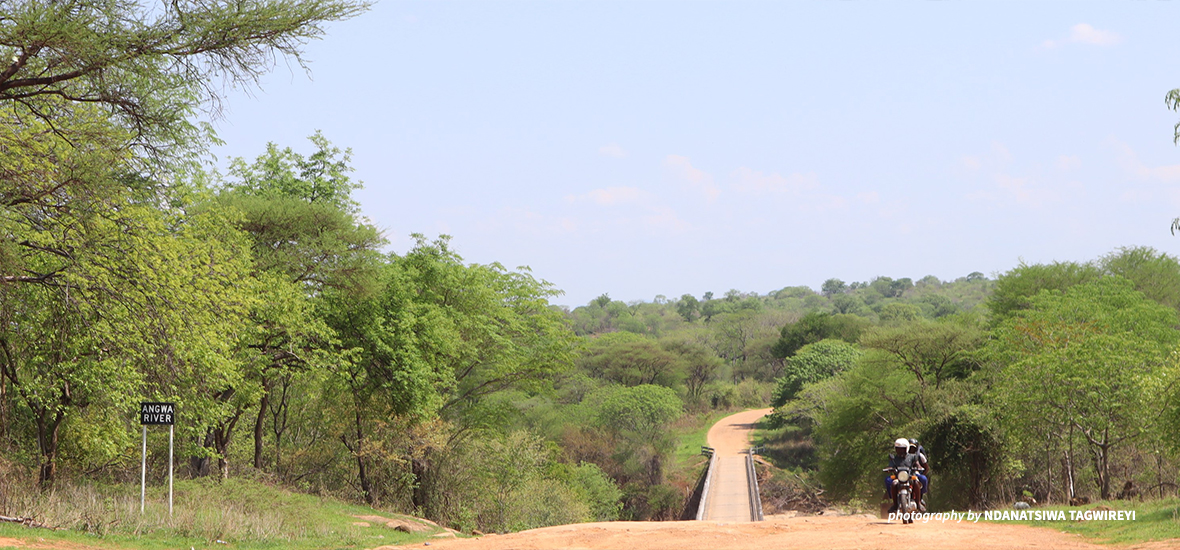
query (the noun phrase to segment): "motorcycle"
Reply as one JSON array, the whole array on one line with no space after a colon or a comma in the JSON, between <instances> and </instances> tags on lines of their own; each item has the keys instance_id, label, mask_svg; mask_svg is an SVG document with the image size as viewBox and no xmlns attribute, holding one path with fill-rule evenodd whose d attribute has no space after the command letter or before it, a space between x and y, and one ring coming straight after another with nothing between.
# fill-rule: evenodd
<instances>
[{"instance_id":1,"label":"motorcycle","mask_svg":"<svg viewBox=\"0 0 1180 550\"><path fill-rule=\"evenodd\" d=\"M897 512L908 515L903 517L903 524L909 524L914 522L912 515L919 511L919 506L912 496L916 491L920 491L919 480L915 474L923 468L916 468L912 471L908 468L886 468L881 471L891 474L892 483L895 488L895 501Z\"/></svg>"}]
</instances>

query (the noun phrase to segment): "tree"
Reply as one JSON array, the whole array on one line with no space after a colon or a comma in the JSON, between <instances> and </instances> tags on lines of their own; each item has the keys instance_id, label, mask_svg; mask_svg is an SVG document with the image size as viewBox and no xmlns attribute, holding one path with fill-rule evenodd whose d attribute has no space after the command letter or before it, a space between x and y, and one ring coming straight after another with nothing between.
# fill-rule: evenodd
<instances>
[{"instance_id":1,"label":"tree","mask_svg":"<svg viewBox=\"0 0 1180 550\"><path fill-rule=\"evenodd\" d=\"M699 301L695 297L690 294L684 294L676 304L677 313L687 322L692 322L698 316L700 305Z\"/></svg>"},{"instance_id":2,"label":"tree","mask_svg":"<svg viewBox=\"0 0 1180 550\"><path fill-rule=\"evenodd\" d=\"M201 100L211 100L216 111L223 83L252 84L273 65L277 57L287 57L303 67L302 45L323 35L323 23L354 17L369 7L366 3L348 0L185 0L148 5L139 2L15 0L0 7L0 43L5 44L5 66L0 73L0 101L21 104L30 115L54 126L69 114L62 101L100 106L116 124L133 132L130 140L162 156L172 156L166 148L193 136L188 120Z\"/></svg>"},{"instance_id":3,"label":"tree","mask_svg":"<svg viewBox=\"0 0 1180 550\"><path fill-rule=\"evenodd\" d=\"M682 413L683 404L674 390L665 387L652 385L640 385L635 387L618 388L608 392L598 407L597 424L621 440L626 462L633 464L633 468L643 471L648 485L656 486L663 483L663 461L674 445L674 439L668 432L668 424Z\"/></svg>"},{"instance_id":4,"label":"tree","mask_svg":"<svg viewBox=\"0 0 1180 550\"><path fill-rule=\"evenodd\" d=\"M882 306L879 312L880 320L884 323L911 322L921 318L921 309L914 304L897 302L892 302Z\"/></svg>"},{"instance_id":5,"label":"tree","mask_svg":"<svg viewBox=\"0 0 1180 550\"><path fill-rule=\"evenodd\" d=\"M326 288L324 310L329 324L337 333L341 352L348 358L336 367L335 379L352 410L353 424L342 439L356 463L361 492L369 503L379 501L378 488L369 474L371 463L369 435L375 424L391 417L421 419L436 415L459 426L460 431L481 428L490 417L480 413L485 397L504 390L540 391L572 364L575 340L559 313L549 307L548 298L557 294L549 283L533 278L527 270L509 271L499 264L465 265L449 245L449 236L430 241L416 234L417 246L404 256L392 256L383 271L382 290L368 297ZM430 472L428 451L414 462L414 475L421 478ZM415 504L422 505L425 497L419 492Z\"/></svg>"},{"instance_id":6,"label":"tree","mask_svg":"<svg viewBox=\"0 0 1180 550\"><path fill-rule=\"evenodd\" d=\"M386 242L376 228L357 219L358 206L350 194L361 185L349 179L351 151L340 151L318 132L309 138L316 149L309 157L268 143L266 152L249 165L242 159L232 159L230 173L233 180L223 184L218 203L241 213L237 227L251 236L256 278L263 283L259 291L263 300L251 315L257 329L254 340L243 343L259 355L249 377L260 389L253 429L255 468L263 469L263 440L273 397L277 395L276 412L284 411L288 392L274 392L277 386L290 387L296 374L325 363L332 332L314 312L312 301L327 287L360 294L372 293L381 258L376 250ZM232 423L254 403L244 403L230 423L217 427L215 440L223 476L227 474L225 458L232 433ZM282 416L274 416L275 456L281 455L282 436L286 426ZM200 460L194 469L202 473L208 470Z\"/></svg>"},{"instance_id":7,"label":"tree","mask_svg":"<svg viewBox=\"0 0 1180 550\"><path fill-rule=\"evenodd\" d=\"M242 315L254 303L249 251L222 211L193 208L198 198L175 189L168 210L155 206L161 198L153 183L134 171L121 133L93 106L61 104L57 126L91 139L72 143L49 122L11 115L0 140L13 139L12 147L0 147L0 162L7 174L0 182L0 231L8 237L0 247L0 295L6 320L0 327L0 369L9 388L32 416L40 459L39 485L49 487L56 477L62 429L83 428L75 423L84 411L114 427L136 399L147 396L178 401L183 409L201 421L181 427L182 440L223 417L221 406L208 400L203 392L225 392L239 379L233 345L244 330ZM114 430L91 433L91 440L122 441Z\"/></svg>"},{"instance_id":8,"label":"tree","mask_svg":"<svg viewBox=\"0 0 1180 550\"><path fill-rule=\"evenodd\" d=\"M650 384L672 387L678 385L683 376L683 365L678 356L664 349L655 341L645 337L623 332L603 335L597 338L592 342L584 355L578 360L578 364L592 376L627 386Z\"/></svg>"},{"instance_id":9,"label":"tree","mask_svg":"<svg viewBox=\"0 0 1180 550\"><path fill-rule=\"evenodd\" d=\"M992 295L987 302L987 306L995 318L999 321L1029 307L1032 299L1042 290L1064 290L1072 286L1094 280L1102 276L1101 270L1093 265L1073 262L1055 262L1051 264L1039 264L1029 265L1022 262L1019 266L1007 272L998 278Z\"/></svg>"},{"instance_id":10,"label":"tree","mask_svg":"<svg viewBox=\"0 0 1180 550\"><path fill-rule=\"evenodd\" d=\"M670 353L679 356L680 369L683 374L688 397L699 398L706 384L712 381L718 371L723 364L723 360L714 354L705 345L685 340L673 340L663 343L662 347Z\"/></svg>"},{"instance_id":11,"label":"tree","mask_svg":"<svg viewBox=\"0 0 1180 550\"><path fill-rule=\"evenodd\" d=\"M863 355L857 346L837 339L827 339L803 346L795 355L787 359L784 374L778 381L772 400L772 407L781 407L788 401L794 398L804 385L814 383L848 369L856 363Z\"/></svg>"},{"instance_id":12,"label":"tree","mask_svg":"<svg viewBox=\"0 0 1180 550\"><path fill-rule=\"evenodd\" d=\"M824 339L834 337L853 343L857 341L865 328L871 323L867 320L855 315L843 314L834 315L820 311L812 311L805 315L797 322L784 326L781 330L781 337L772 348L772 353L777 357L789 357L806 344L814 343Z\"/></svg>"},{"instance_id":13,"label":"tree","mask_svg":"<svg viewBox=\"0 0 1180 550\"><path fill-rule=\"evenodd\" d=\"M1170 307L1180 309L1180 260L1165 253L1160 253L1149 247L1123 247L1101 258L1098 262L1102 269L1108 273L1126 278L1134 283L1135 289L1143 293L1149 298Z\"/></svg>"},{"instance_id":14,"label":"tree","mask_svg":"<svg viewBox=\"0 0 1180 550\"><path fill-rule=\"evenodd\" d=\"M920 385L937 389L942 387L945 381L952 378L964 378L975 369L976 363L970 353L982 343L983 333L974 326L946 321L938 322L917 320L886 327L876 327L867 331L861 336L860 343L864 348L876 351L865 359L870 362L885 362L897 365L912 373Z\"/></svg>"},{"instance_id":15,"label":"tree","mask_svg":"<svg viewBox=\"0 0 1180 550\"><path fill-rule=\"evenodd\" d=\"M1173 89L1166 94L1165 103L1168 108L1175 111L1180 109L1180 89ZM1180 121L1174 127L1174 143L1180 143ZM1173 223L1173 232L1180 227L1180 218L1177 218Z\"/></svg>"},{"instance_id":16,"label":"tree","mask_svg":"<svg viewBox=\"0 0 1180 550\"><path fill-rule=\"evenodd\" d=\"M994 340L988 345L989 355L1000 367L995 395L1012 434L1049 435L1065 446L1067 463L1073 465L1072 440L1078 436L1089 449L1102 499L1111 498L1112 451L1139 436L1156 421L1164 406L1154 399L1169 394L1174 378L1166 367L1169 355L1180 340L1176 311L1147 299L1130 281L1118 276L1107 276L1061 290L1043 290L1029 301L1029 307L1004 320L996 329Z\"/></svg>"},{"instance_id":17,"label":"tree","mask_svg":"<svg viewBox=\"0 0 1180 550\"><path fill-rule=\"evenodd\" d=\"M821 285L821 289L824 295L831 296L845 292L847 288L846 284L841 280L836 278L832 278L827 280Z\"/></svg>"}]
</instances>

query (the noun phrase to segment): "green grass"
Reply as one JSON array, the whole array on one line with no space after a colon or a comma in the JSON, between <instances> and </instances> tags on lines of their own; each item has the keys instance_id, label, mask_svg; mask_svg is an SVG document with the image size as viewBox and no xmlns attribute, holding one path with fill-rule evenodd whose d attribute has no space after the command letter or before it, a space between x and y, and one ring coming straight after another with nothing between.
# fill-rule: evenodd
<instances>
[{"instance_id":1,"label":"green grass","mask_svg":"<svg viewBox=\"0 0 1180 550\"><path fill-rule=\"evenodd\" d=\"M147 511L140 515L138 487L126 485L90 485L65 488L46 495L29 495L28 514L44 523L66 528L62 530L28 528L13 524L0 524L0 536L31 540L39 538L66 541L101 548L169 549L178 548L224 548L228 547L252 549L288 549L363 548L425 541L442 529L432 526L429 531L413 534L398 531L382 523L370 521L368 526L356 525L359 516L379 516L392 519L405 518L397 514L310 495L294 493L253 481L231 480L224 483L185 480L176 483L173 517L168 517L165 492L160 488L149 489Z\"/></svg>"},{"instance_id":2,"label":"green grass","mask_svg":"<svg viewBox=\"0 0 1180 550\"><path fill-rule=\"evenodd\" d=\"M673 426L673 430L676 435L678 443L674 456L675 463L682 466L686 466L705 459L701 453L701 446L707 446L707 433L714 424L721 419L741 411L742 410L731 410L725 411L715 410L700 414L685 416Z\"/></svg>"},{"instance_id":3,"label":"green grass","mask_svg":"<svg viewBox=\"0 0 1180 550\"><path fill-rule=\"evenodd\" d=\"M1106 544L1131 544L1180 538L1180 498L1168 498L1166 499L1140 502L1136 501L1106 501L1081 507L1059 506L1038 507L1037 510L1065 510L1067 519L1070 511L1090 510L1099 505L1103 505L1115 511L1136 511L1135 521L1036 521L997 522L1001 523L1014 523L1054 529L1065 533L1078 534L1095 542Z\"/></svg>"}]
</instances>

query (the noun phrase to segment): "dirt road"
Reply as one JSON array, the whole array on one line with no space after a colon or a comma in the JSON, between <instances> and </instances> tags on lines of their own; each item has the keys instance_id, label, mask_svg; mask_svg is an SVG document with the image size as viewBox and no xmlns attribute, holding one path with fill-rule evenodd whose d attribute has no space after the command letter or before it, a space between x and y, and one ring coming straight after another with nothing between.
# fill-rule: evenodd
<instances>
[{"instance_id":1,"label":"dirt road","mask_svg":"<svg viewBox=\"0 0 1180 550\"><path fill-rule=\"evenodd\" d=\"M491 535L470 539L449 539L429 542L431 549L454 550L608 549L649 550L715 549L719 550L784 549L861 550L891 550L918 548L958 550L1045 549L1076 550L1158 550L1177 547L1180 541L1174 540L1135 546L1104 546L1085 542L1079 536L1065 534L1055 530L1008 524L984 523L918 523L906 525L865 516L826 517L822 516L791 517L769 516L766 521L733 523L711 521L594 523L551 527L504 535ZM397 547L381 547L390 550Z\"/></svg>"},{"instance_id":2,"label":"dirt road","mask_svg":"<svg viewBox=\"0 0 1180 550\"><path fill-rule=\"evenodd\" d=\"M708 431L707 438L709 446L714 448L717 458L704 519L730 522L751 521L751 510L744 450L749 447L749 438L756 422L773 410L768 408L743 412L725 418L718 422Z\"/></svg>"}]
</instances>

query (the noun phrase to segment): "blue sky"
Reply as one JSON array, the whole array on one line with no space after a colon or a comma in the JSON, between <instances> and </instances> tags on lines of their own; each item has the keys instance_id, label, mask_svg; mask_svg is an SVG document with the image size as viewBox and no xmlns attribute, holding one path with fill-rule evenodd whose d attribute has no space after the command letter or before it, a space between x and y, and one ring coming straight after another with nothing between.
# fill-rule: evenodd
<instances>
[{"instance_id":1,"label":"blue sky","mask_svg":"<svg viewBox=\"0 0 1180 550\"><path fill-rule=\"evenodd\" d=\"M308 152L306 137L319 129L338 146L352 148L364 214L387 233L395 252L411 247L410 233L447 234L469 262L526 266L567 293L556 303L578 306L604 292L626 301L735 289L764 293L795 284L817 288L828 277L864 282L878 276L953 279L978 270L990 276L1025 262L1094 259L1120 246L1147 245L1176 255L1180 241L1167 230L1180 211L1180 150L1171 140L1179 114L1164 107L1167 90L1180 87L1180 41L1175 40L1180 4L1172 2L1077 3L445 2L384 2L354 20L332 24L326 37L307 46L312 76L284 61L252 91L231 91L216 129L226 144L217 155L255 157L269 141Z\"/></svg>"}]
</instances>

